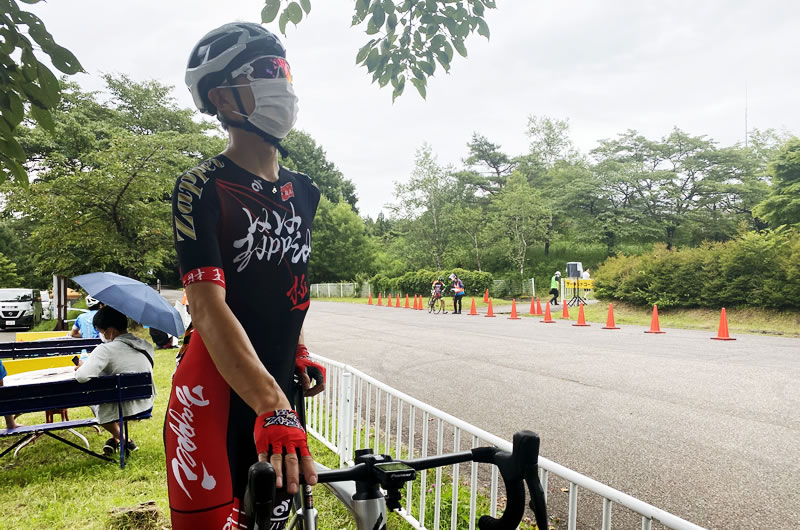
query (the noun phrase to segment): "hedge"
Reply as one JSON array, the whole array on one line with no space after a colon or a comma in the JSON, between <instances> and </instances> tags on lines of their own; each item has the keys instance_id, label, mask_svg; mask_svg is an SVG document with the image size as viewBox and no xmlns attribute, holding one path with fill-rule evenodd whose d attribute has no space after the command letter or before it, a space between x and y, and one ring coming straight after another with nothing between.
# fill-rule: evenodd
<instances>
[{"instance_id":1,"label":"hedge","mask_svg":"<svg viewBox=\"0 0 800 530\"><path fill-rule=\"evenodd\" d=\"M421 294L426 295L430 292L432 284L440 275L449 287L451 283L448 278L453 272L464 282L466 295L483 295L485 290L492 288L493 278L492 273L465 270L465 269L456 268L449 270L435 271L424 269L413 272L408 272L399 277L390 278L380 273L376 275L369 281L373 292L400 294Z\"/></svg>"},{"instance_id":2,"label":"hedge","mask_svg":"<svg viewBox=\"0 0 800 530\"><path fill-rule=\"evenodd\" d=\"M661 307L704 307L711 308L743 306L774 308L800 308L800 234L792 229L748 233L735 240L722 243L707 243L700 247L668 251L665 246L658 246L650 253L637 256L620 256L607 259L593 274L596 297L619 300L642 306L657 304Z\"/></svg>"}]
</instances>

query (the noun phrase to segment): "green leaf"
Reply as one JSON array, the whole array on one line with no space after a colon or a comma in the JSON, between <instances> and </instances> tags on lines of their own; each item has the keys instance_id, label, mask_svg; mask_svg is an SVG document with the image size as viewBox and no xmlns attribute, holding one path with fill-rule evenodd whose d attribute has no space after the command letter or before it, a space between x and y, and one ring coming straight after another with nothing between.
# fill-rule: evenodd
<instances>
[{"instance_id":1,"label":"green leaf","mask_svg":"<svg viewBox=\"0 0 800 530\"><path fill-rule=\"evenodd\" d=\"M355 15L359 20L363 21L366 15L369 11L370 0L356 0L356 7L355 11L356 11Z\"/></svg>"},{"instance_id":2,"label":"green leaf","mask_svg":"<svg viewBox=\"0 0 800 530\"><path fill-rule=\"evenodd\" d=\"M59 82L55 75L43 64L39 62L37 67L38 81L42 89L42 94L47 104L47 108L53 108L59 104L61 87Z\"/></svg>"},{"instance_id":3,"label":"green leaf","mask_svg":"<svg viewBox=\"0 0 800 530\"><path fill-rule=\"evenodd\" d=\"M395 13L396 8L393 0L383 0L382 4L383 8L387 15L390 15Z\"/></svg>"},{"instance_id":4,"label":"green leaf","mask_svg":"<svg viewBox=\"0 0 800 530\"><path fill-rule=\"evenodd\" d=\"M285 9L281 14L279 20L279 29L281 33L281 34L286 35L286 26L288 22L288 9Z\"/></svg>"},{"instance_id":5,"label":"green leaf","mask_svg":"<svg viewBox=\"0 0 800 530\"><path fill-rule=\"evenodd\" d=\"M303 10L305 11L306 15L310 14L311 8L311 4L310 0L300 0L301 5Z\"/></svg>"},{"instance_id":6,"label":"green leaf","mask_svg":"<svg viewBox=\"0 0 800 530\"><path fill-rule=\"evenodd\" d=\"M435 70L435 63L426 61L419 61L418 63L420 68L429 76L433 75Z\"/></svg>"},{"instance_id":7,"label":"green leaf","mask_svg":"<svg viewBox=\"0 0 800 530\"><path fill-rule=\"evenodd\" d=\"M387 68L382 74L379 79L379 86L382 88L386 86L389 82L391 79L391 71Z\"/></svg>"},{"instance_id":8,"label":"green leaf","mask_svg":"<svg viewBox=\"0 0 800 530\"><path fill-rule=\"evenodd\" d=\"M295 2L291 2L286 9L288 20L296 26L299 22L300 23L303 17L303 11L299 3Z\"/></svg>"},{"instance_id":9,"label":"green leaf","mask_svg":"<svg viewBox=\"0 0 800 530\"><path fill-rule=\"evenodd\" d=\"M392 13L387 17L386 24L388 31L394 31L397 25L398 20L396 14Z\"/></svg>"},{"instance_id":10,"label":"green leaf","mask_svg":"<svg viewBox=\"0 0 800 530\"><path fill-rule=\"evenodd\" d=\"M10 125L14 127L21 122L24 117L24 106L21 99L17 93L12 91L2 94L5 96L2 111L3 116Z\"/></svg>"},{"instance_id":11,"label":"green leaf","mask_svg":"<svg viewBox=\"0 0 800 530\"><path fill-rule=\"evenodd\" d=\"M372 39L358 51L356 58L356 64L360 64L364 62L371 50L376 39Z\"/></svg>"},{"instance_id":12,"label":"green leaf","mask_svg":"<svg viewBox=\"0 0 800 530\"><path fill-rule=\"evenodd\" d=\"M274 21L277 16L280 9L281 4L280 0L266 0L265 5L261 12L261 17L262 23L268 24Z\"/></svg>"},{"instance_id":13,"label":"green leaf","mask_svg":"<svg viewBox=\"0 0 800 530\"><path fill-rule=\"evenodd\" d=\"M452 42L453 46L460 55L465 58L467 57L467 51L464 45L464 43L462 39L453 39Z\"/></svg>"},{"instance_id":14,"label":"green leaf","mask_svg":"<svg viewBox=\"0 0 800 530\"><path fill-rule=\"evenodd\" d=\"M14 160L6 156L0 155L0 165L5 166L11 173L15 180L24 187L28 187L29 183L27 174L24 168ZM2 139L0 139L0 143L2 143Z\"/></svg>"},{"instance_id":15,"label":"green leaf","mask_svg":"<svg viewBox=\"0 0 800 530\"><path fill-rule=\"evenodd\" d=\"M377 34L380 29L380 27L376 26L374 22L375 20L373 16L369 21L367 27L366 33L369 35Z\"/></svg>"},{"instance_id":16,"label":"green leaf","mask_svg":"<svg viewBox=\"0 0 800 530\"><path fill-rule=\"evenodd\" d=\"M54 132L55 126L52 116L49 110L41 108L36 105L31 105L30 109L31 115L40 126L49 132Z\"/></svg>"},{"instance_id":17,"label":"green leaf","mask_svg":"<svg viewBox=\"0 0 800 530\"><path fill-rule=\"evenodd\" d=\"M424 79L419 79L415 78L411 80L412 84L416 87L420 95L424 99L426 99L426 83Z\"/></svg>"},{"instance_id":18,"label":"green leaf","mask_svg":"<svg viewBox=\"0 0 800 530\"><path fill-rule=\"evenodd\" d=\"M479 35L484 36L488 41L490 38L490 32L489 27L485 20L479 17L476 21L478 25L477 31Z\"/></svg>"},{"instance_id":19,"label":"green leaf","mask_svg":"<svg viewBox=\"0 0 800 530\"><path fill-rule=\"evenodd\" d=\"M5 136L4 138L0 138L0 153L18 161L24 161L26 158L25 152L13 136Z\"/></svg>"},{"instance_id":20,"label":"green leaf","mask_svg":"<svg viewBox=\"0 0 800 530\"><path fill-rule=\"evenodd\" d=\"M382 27L385 21L385 11L380 3L375 3L373 7L371 21L375 27L380 28Z\"/></svg>"},{"instance_id":21,"label":"green leaf","mask_svg":"<svg viewBox=\"0 0 800 530\"><path fill-rule=\"evenodd\" d=\"M380 61L380 55L377 49L373 48L368 55L365 64L368 68L368 72L373 72L373 71Z\"/></svg>"},{"instance_id":22,"label":"green leaf","mask_svg":"<svg viewBox=\"0 0 800 530\"><path fill-rule=\"evenodd\" d=\"M49 55L54 66L60 71L66 74L71 75L85 71L76 57L67 49L56 44L49 49L44 50Z\"/></svg>"},{"instance_id":23,"label":"green leaf","mask_svg":"<svg viewBox=\"0 0 800 530\"><path fill-rule=\"evenodd\" d=\"M18 0L20 1L27 4L34 4L38 3L43 0Z\"/></svg>"}]
</instances>

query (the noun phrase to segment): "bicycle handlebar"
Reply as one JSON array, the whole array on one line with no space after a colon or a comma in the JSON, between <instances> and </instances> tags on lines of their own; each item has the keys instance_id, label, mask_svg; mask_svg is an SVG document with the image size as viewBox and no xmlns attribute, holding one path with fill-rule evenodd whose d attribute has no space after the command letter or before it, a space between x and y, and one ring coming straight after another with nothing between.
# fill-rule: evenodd
<instances>
[{"instance_id":1,"label":"bicycle handlebar","mask_svg":"<svg viewBox=\"0 0 800 530\"><path fill-rule=\"evenodd\" d=\"M523 517L525 506L525 486L526 482L531 498L530 506L534 513L538 528L548 528L548 520L544 495L538 476L538 456L540 441L538 435L531 431L522 431L514 434L512 454L493 447L474 448L470 451L406 460L396 460L387 455L375 455L375 461L394 461L403 463L418 471L472 461L497 465L505 485L507 496L507 505L501 518L482 516L477 523L481 530L497 530L516 529ZM269 518L274 492L275 474L270 463L260 462L252 465L248 477L249 481L244 503L248 519L264 519L265 512ZM376 484L380 482L371 463L362 462L348 468L318 472L318 483L326 483L351 481ZM300 473L300 483L305 484L304 476ZM259 522L259 528L267 528Z\"/></svg>"}]
</instances>

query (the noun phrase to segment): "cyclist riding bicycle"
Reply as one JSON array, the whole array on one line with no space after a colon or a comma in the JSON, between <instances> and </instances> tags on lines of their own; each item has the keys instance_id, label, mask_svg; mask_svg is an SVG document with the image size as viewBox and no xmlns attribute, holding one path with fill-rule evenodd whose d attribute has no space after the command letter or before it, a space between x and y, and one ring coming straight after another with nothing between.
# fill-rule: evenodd
<instances>
[{"instance_id":1,"label":"cyclist riding bicycle","mask_svg":"<svg viewBox=\"0 0 800 530\"><path fill-rule=\"evenodd\" d=\"M448 313L445 309L445 302L443 297L445 288L445 284L441 276L432 283L432 289L431 294L433 298L441 304L441 309L443 314Z\"/></svg>"},{"instance_id":2,"label":"cyclist riding bicycle","mask_svg":"<svg viewBox=\"0 0 800 530\"><path fill-rule=\"evenodd\" d=\"M273 514L273 529L282 529L289 511L290 496L298 491L300 471L310 485L317 480L304 429L290 403L294 373L298 373L310 394L323 388L324 370L311 361L302 339L302 326L310 302L307 276L312 224L321 194L308 176L280 167L276 153L286 154L280 142L294 126L298 107L285 50L276 36L258 24L236 23L224 25L206 34L191 51L185 79L198 109L219 119L230 136L226 151L178 177L173 196L174 239L182 281L191 307L194 328L186 335L173 380L164 429L172 528L242 528L246 523L241 514L249 467L257 461L270 462L275 469L280 490ZM319 374L318 384L311 389L307 371Z\"/></svg>"}]
</instances>

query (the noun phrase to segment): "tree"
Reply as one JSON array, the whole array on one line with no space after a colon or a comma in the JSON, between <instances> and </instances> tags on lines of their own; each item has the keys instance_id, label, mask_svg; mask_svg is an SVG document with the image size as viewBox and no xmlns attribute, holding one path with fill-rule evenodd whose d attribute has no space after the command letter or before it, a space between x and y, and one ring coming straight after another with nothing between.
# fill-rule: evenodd
<instances>
[{"instance_id":1,"label":"tree","mask_svg":"<svg viewBox=\"0 0 800 530\"><path fill-rule=\"evenodd\" d=\"M795 137L786 142L769 166L770 172L773 176L773 185L767 198L756 207L756 214L768 222L770 226L775 227L786 225L800 228L800 138Z\"/></svg>"},{"instance_id":2,"label":"tree","mask_svg":"<svg viewBox=\"0 0 800 530\"><path fill-rule=\"evenodd\" d=\"M374 244L366 232L363 221L346 202L333 203L323 196L320 202L314 222L313 245L309 266L309 277L312 282L353 280L358 273L374 273Z\"/></svg>"},{"instance_id":3,"label":"tree","mask_svg":"<svg viewBox=\"0 0 800 530\"><path fill-rule=\"evenodd\" d=\"M289 158L282 161L286 166L297 170L310 176L326 198L332 202L337 203L344 200L357 212L356 204L357 198L354 184L349 179L345 179L342 174L333 163L328 160L325 152L308 133L296 129L291 131L282 143L289 153Z\"/></svg>"},{"instance_id":4,"label":"tree","mask_svg":"<svg viewBox=\"0 0 800 530\"><path fill-rule=\"evenodd\" d=\"M528 249L534 244L542 241L546 234L547 226L551 220L551 213L544 203L539 193L528 184L524 175L515 172L509 179L506 187L494 197L489 207L491 218L489 230L496 244L514 265L523 280Z\"/></svg>"},{"instance_id":5,"label":"tree","mask_svg":"<svg viewBox=\"0 0 800 530\"><path fill-rule=\"evenodd\" d=\"M391 82L393 89L393 100L402 94L407 80L413 84L422 97L426 97L427 78L435 74L437 61L447 73L454 56L454 50L463 57L467 57L465 41L475 31L489 40L490 32L484 16L487 9L496 9L495 0L416 1L412 0L356 0L352 26L366 24L366 35L374 36L356 54L356 63L365 67L382 89ZM311 11L311 0L266 0L261 16L264 23L269 23L278 18L280 31L285 35L288 22L297 25Z\"/></svg>"},{"instance_id":6,"label":"tree","mask_svg":"<svg viewBox=\"0 0 800 530\"><path fill-rule=\"evenodd\" d=\"M404 184L395 183L395 196L399 202L393 208L396 215L405 220L403 235L412 248L429 259L431 264L438 270L442 268L445 255L451 243L452 222L448 214L448 206L455 195L455 181L451 172L439 166L429 146L426 144L416 152L415 168L408 183Z\"/></svg>"},{"instance_id":7,"label":"tree","mask_svg":"<svg viewBox=\"0 0 800 530\"><path fill-rule=\"evenodd\" d=\"M28 178L22 165L26 159L25 152L17 141L17 128L24 118L26 113L42 127L50 131L54 130L54 121L50 111L56 107L60 100L60 88L58 78L36 57L35 50L44 51L55 68L66 74L74 74L84 70L72 53L57 44L40 19L32 13L20 10L16 0L0 0L0 79L0 170L3 180L12 177L21 186L27 186ZM21 26L27 26L27 36L21 32ZM36 3L40 0L22 0L28 3Z\"/></svg>"},{"instance_id":8,"label":"tree","mask_svg":"<svg viewBox=\"0 0 800 530\"><path fill-rule=\"evenodd\" d=\"M0 287L7 288L19 287L19 283L20 279L17 274L16 268L16 264L6 257L4 254L0 253Z\"/></svg>"},{"instance_id":9,"label":"tree","mask_svg":"<svg viewBox=\"0 0 800 530\"><path fill-rule=\"evenodd\" d=\"M518 164L506 154L500 151L500 146L491 142L485 137L477 133L473 133L472 140L466 145L469 149L469 157L463 162L469 167L477 166L488 170L489 175L486 175L486 183L482 185L478 184L484 191L491 193L495 193L503 187L507 178Z\"/></svg>"},{"instance_id":10,"label":"tree","mask_svg":"<svg viewBox=\"0 0 800 530\"><path fill-rule=\"evenodd\" d=\"M223 148L225 140L205 133L214 126L191 121L191 111L178 108L165 87L153 82L135 83L123 76L106 78L111 93L109 101L101 103L95 95L83 93L71 84L61 106L53 113L57 116L55 132L51 134L37 126L22 132L21 140L31 152L28 169L37 177L27 190L7 183L4 190L7 194L6 213L32 250L37 273L44 277L56 272L72 275L99 270L107 270L144 278L169 262L172 255L171 196L175 181L180 174ZM129 112L135 99L146 112Z\"/></svg>"}]
</instances>

